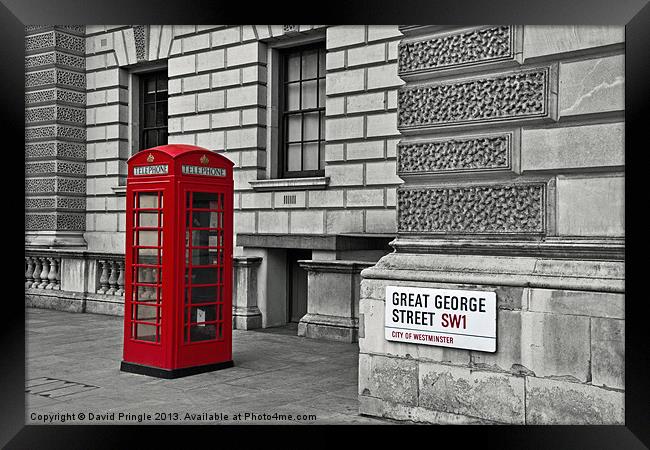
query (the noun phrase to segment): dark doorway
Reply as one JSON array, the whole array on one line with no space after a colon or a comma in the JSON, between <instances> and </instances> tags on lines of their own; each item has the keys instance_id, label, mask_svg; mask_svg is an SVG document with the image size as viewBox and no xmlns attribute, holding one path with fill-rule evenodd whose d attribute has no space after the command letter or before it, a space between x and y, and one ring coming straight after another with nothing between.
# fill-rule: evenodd
<instances>
[{"instance_id":1,"label":"dark doorway","mask_svg":"<svg viewBox=\"0 0 650 450\"><path fill-rule=\"evenodd\" d=\"M311 250L287 250L287 292L288 308L287 306L288 316L287 321L291 323L297 323L307 312L307 271L300 267L297 262L299 260L307 260L311 259Z\"/></svg>"}]
</instances>

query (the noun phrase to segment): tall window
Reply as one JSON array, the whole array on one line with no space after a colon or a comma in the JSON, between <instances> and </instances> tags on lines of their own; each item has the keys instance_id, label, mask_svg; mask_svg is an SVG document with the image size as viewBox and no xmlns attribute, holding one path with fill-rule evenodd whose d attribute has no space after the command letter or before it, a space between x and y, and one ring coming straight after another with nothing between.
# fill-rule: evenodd
<instances>
[{"instance_id":1,"label":"tall window","mask_svg":"<svg viewBox=\"0 0 650 450\"><path fill-rule=\"evenodd\" d=\"M145 149L168 143L168 118L168 91L167 70L145 73L140 76L140 149Z\"/></svg>"},{"instance_id":2,"label":"tall window","mask_svg":"<svg viewBox=\"0 0 650 450\"><path fill-rule=\"evenodd\" d=\"M283 91L281 98L282 121L280 151L281 172L283 177L303 177L324 175L325 111L325 51L324 42L320 44L288 49L283 55L283 68L281 76Z\"/></svg>"}]
</instances>

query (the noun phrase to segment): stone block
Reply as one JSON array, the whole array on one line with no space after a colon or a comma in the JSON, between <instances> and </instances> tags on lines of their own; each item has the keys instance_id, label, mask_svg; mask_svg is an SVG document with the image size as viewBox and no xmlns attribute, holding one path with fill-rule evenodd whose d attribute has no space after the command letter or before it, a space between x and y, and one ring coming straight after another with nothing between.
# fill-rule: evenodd
<instances>
[{"instance_id":1,"label":"stone block","mask_svg":"<svg viewBox=\"0 0 650 450\"><path fill-rule=\"evenodd\" d=\"M384 61L386 56L386 47L383 43L381 44L368 45L361 47L352 48L347 51L348 68L350 67L380 62Z\"/></svg>"},{"instance_id":2,"label":"stone block","mask_svg":"<svg viewBox=\"0 0 650 450\"><path fill-rule=\"evenodd\" d=\"M226 145L228 150L243 148L258 147L258 142L262 142L259 135L259 131L257 127L251 127L247 128L226 130Z\"/></svg>"},{"instance_id":3,"label":"stone block","mask_svg":"<svg viewBox=\"0 0 650 450\"><path fill-rule=\"evenodd\" d=\"M183 79L183 90L185 93L200 90L204 90L209 89L210 85L210 74L202 74L200 75L187 77Z\"/></svg>"},{"instance_id":4,"label":"stone block","mask_svg":"<svg viewBox=\"0 0 650 450\"><path fill-rule=\"evenodd\" d=\"M386 187L386 206L389 207L396 207L396 201L397 189L396 187L390 188L392 187L388 187L387 189Z\"/></svg>"},{"instance_id":5,"label":"stone block","mask_svg":"<svg viewBox=\"0 0 650 450\"><path fill-rule=\"evenodd\" d=\"M255 221L255 212L244 212L234 211L234 223L233 227L235 233L252 233L256 232Z\"/></svg>"},{"instance_id":6,"label":"stone block","mask_svg":"<svg viewBox=\"0 0 650 450\"><path fill-rule=\"evenodd\" d=\"M590 326L588 317L550 314L531 312L521 312L521 364L539 377L553 376L558 377L565 377L571 380L584 382L588 381L590 369Z\"/></svg>"},{"instance_id":7,"label":"stone block","mask_svg":"<svg viewBox=\"0 0 650 450\"><path fill-rule=\"evenodd\" d=\"M212 47L218 47L227 45L235 43L240 41L240 27L238 26L231 27L212 32L210 35Z\"/></svg>"},{"instance_id":8,"label":"stone block","mask_svg":"<svg viewBox=\"0 0 650 450\"><path fill-rule=\"evenodd\" d=\"M397 112L392 113L368 115L366 122L366 137L385 136L391 136L398 135L397 126Z\"/></svg>"},{"instance_id":9,"label":"stone block","mask_svg":"<svg viewBox=\"0 0 650 450\"><path fill-rule=\"evenodd\" d=\"M592 384L611 388L624 389L625 385L625 320L598 318L591 318L591 359Z\"/></svg>"},{"instance_id":10,"label":"stone block","mask_svg":"<svg viewBox=\"0 0 650 450\"><path fill-rule=\"evenodd\" d=\"M276 191L274 194L274 200L273 204L274 208L306 208L306 203L307 191ZM315 208L321 205L313 205Z\"/></svg>"},{"instance_id":11,"label":"stone block","mask_svg":"<svg viewBox=\"0 0 650 450\"><path fill-rule=\"evenodd\" d=\"M61 286L61 291L80 292L82 293L87 291L87 275L88 273L86 260L74 258L61 258L60 274Z\"/></svg>"},{"instance_id":12,"label":"stone block","mask_svg":"<svg viewBox=\"0 0 650 450\"><path fill-rule=\"evenodd\" d=\"M624 425L624 393L605 389L589 385L556 380L526 377L526 424L539 425L572 425L593 424L597 425L610 424Z\"/></svg>"},{"instance_id":13,"label":"stone block","mask_svg":"<svg viewBox=\"0 0 650 450\"><path fill-rule=\"evenodd\" d=\"M384 140L373 140L371 141L351 142L347 144L347 151L346 155L348 160L363 159L376 159L384 157Z\"/></svg>"},{"instance_id":14,"label":"stone block","mask_svg":"<svg viewBox=\"0 0 650 450\"><path fill-rule=\"evenodd\" d=\"M359 391L361 395L379 398L383 400L400 404L415 406L418 400L418 373L417 361L409 359L396 358L360 353L359 358Z\"/></svg>"},{"instance_id":15,"label":"stone block","mask_svg":"<svg viewBox=\"0 0 650 450\"><path fill-rule=\"evenodd\" d=\"M228 108L247 106L262 104L260 97L262 97L262 87L255 85L241 87L228 89L226 96L226 104Z\"/></svg>"},{"instance_id":16,"label":"stone block","mask_svg":"<svg viewBox=\"0 0 650 450\"><path fill-rule=\"evenodd\" d=\"M364 137L364 117L345 117L343 118L328 118L326 121L326 140L331 141L349 139L360 138Z\"/></svg>"},{"instance_id":17,"label":"stone block","mask_svg":"<svg viewBox=\"0 0 650 450\"><path fill-rule=\"evenodd\" d=\"M395 233L397 228L396 221L396 211L393 209L384 210L383 208L379 210L370 210L366 211L366 227L365 231L369 233Z\"/></svg>"},{"instance_id":18,"label":"stone block","mask_svg":"<svg viewBox=\"0 0 650 450\"><path fill-rule=\"evenodd\" d=\"M168 101L169 113L169 117L174 115L192 113L196 112L196 95L185 95L183 96L177 96L169 97Z\"/></svg>"},{"instance_id":19,"label":"stone block","mask_svg":"<svg viewBox=\"0 0 650 450\"><path fill-rule=\"evenodd\" d=\"M615 293L580 291L575 291L548 289L530 289L528 304L528 310L532 311L570 315L582 315L594 317L615 318L624 319L625 315L625 298L624 294Z\"/></svg>"},{"instance_id":20,"label":"stone block","mask_svg":"<svg viewBox=\"0 0 650 450\"><path fill-rule=\"evenodd\" d=\"M391 63L375 67L371 67L367 69L367 89L387 88L400 86L404 83L398 75L397 72L397 63Z\"/></svg>"},{"instance_id":21,"label":"stone block","mask_svg":"<svg viewBox=\"0 0 650 450\"><path fill-rule=\"evenodd\" d=\"M625 64L623 55L612 56L573 62L561 63L559 71L559 82L558 105L560 117L617 111L624 111L625 103Z\"/></svg>"},{"instance_id":22,"label":"stone block","mask_svg":"<svg viewBox=\"0 0 650 450\"><path fill-rule=\"evenodd\" d=\"M425 362L419 362L419 394L418 405L427 409L480 418L502 423L515 424L525 424L524 377L516 377L503 373L475 371L468 368Z\"/></svg>"},{"instance_id":23,"label":"stone block","mask_svg":"<svg viewBox=\"0 0 650 450\"><path fill-rule=\"evenodd\" d=\"M332 210L326 212L326 233L329 234L363 232L363 212L358 210L357 211L347 210Z\"/></svg>"},{"instance_id":24,"label":"stone block","mask_svg":"<svg viewBox=\"0 0 650 450\"><path fill-rule=\"evenodd\" d=\"M210 128L210 114L202 114L204 115L199 115L183 117L183 131L205 130Z\"/></svg>"},{"instance_id":25,"label":"stone block","mask_svg":"<svg viewBox=\"0 0 650 450\"><path fill-rule=\"evenodd\" d=\"M201 34L185 38L182 39L182 52L189 52L204 49L210 47L210 38L208 33Z\"/></svg>"},{"instance_id":26,"label":"stone block","mask_svg":"<svg viewBox=\"0 0 650 450\"><path fill-rule=\"evenodd\" d=\"M572 177L558 176L556 188L557 196L557 231L559 235L570 236L624 236L624 202L625 198L624 193L624 176L596 177Z\"/></svg>"},{"instance_id":27,"label":"stone block","mask_svg":"<svg viewBox=\"0 0 650 450\"><path fill-rule=\"evenodd\" d=\"M325 149L325 160L329 162L330 161L344 161L344 144L326 144Z\"/></svg>"},{"instance_id":28,"label":"stone block","mask_svg":"<svg viewBox=\"0 0 650 450\"><path fill-rule=\"evenodd\" d=\"M522 366L522 324L520 311L514 311L497 309L497 351L492 353L473 351L471 354L471 359L473 364L478 367L484 367L488 369L509 372L516 374L528 373L527 368Z\"/></svg>"},{"instance_id":29,"label":"stone block","mask_svg":"<svg viewBox=\"0 0 650 450\"><path fill-rule=\"evenodd\" d=\"M527 59L556 54L588 49L603 46L624 43L625 37L625 31L624 26L618 26L606 25L602 26L592 25L576 25L572 26L562 25L528 25L524 26L523 52L524 58Z\"/></svg>"},{"instance_id":30,"label":"stone block","mask_svg":"<svg viewBox=\"0 0 650 450\"><path fill-rule=\"evenodd\" d=\"M178 57L170 58L168 64L168 76L171 77L192 73L192 74L196 72L196 55L192 54Z\"/></svg>"},{"instance_id":31,"label":"stone block","mask_svg":"<svg viewBox=\"0 0 650 450\"><path fill-rule=\"evenodd\" d=\"M403 182L401 178L396 175L396 164L395 160L388 160L390 161L372 162L366 163L366 184L370 185L383 184L400 184Z\"/></svg>"},{"instance_id":32,"label":"stone block","mask_svg":"<svg viewBox=\"0 0 650 450\"><path fill-rule=\"evenodd\" d=\"M303 210L305 211L291 211L290 224L290 233L297 234L324 234L324 220L325 212L323 211Z\"/></svg>"},{"instance_id":33,"label":"stone block","mask_svg":"<svg viewBox=\"0 0 650 450\"><path fill-rule=\"evenodd\" d=\"M521 172L536 170L566 169L600 167L624 167L624 134L625 124L621 122L613 123L570 127L541 129L523 129L521 135Z\"/></svg>"},{"instance_id":34,"label":"stone block","mask_svg":"<svg viewBox=\"0 0 650 450\"><path fill-rule=\"evenodd\" d=\"M326 55L326 69L329 70L343 68L345 63L345 51L328 51Z\"/></svg>"},{"instance_id":35,"label":"stone block","mask_svg":"<svg viewBox=\"0 0 650 450\"><path fill-rule=\"evenodd\" d=\"M241 78L240 80L241 73L240 69L233 69L231 70L224 70L216 72L211 74L212 80L210 85L214 88L219 88L228 86L237 85L241 83Z\"/></svg>"},{"instance_id":36,"label":"stone block","mask_svg":"<svg viewBox=\"0 0 650 450\"><path fill-rule=\"evenodd\" d=\"M363 186L363 164L343 164L331 165L327 164L325 168L325 176L330 177L330 186Z\"/></svg>"},{"instance_id":37,"label":"stone block","mask_svg":"<svg viewBox=\"0 0 650 450\"><path fill-rule=\"evenodd\" d=\"M225 95L224 91L212 91L210 92L205 92L197 94L197 110L200 112L206 111L213 110L223 109L225 105Z\"/></svg>"},{"instance_id":38,"label":"stone block","mask_svg":"<svg viewBox=\"0 0 650 450\"><path fill-rule=\"evenodd\" d=\"M399 30L397 25L368 25L368 42L385 39L396 38L403 36Z\"/></svg>"},{"instance_id":39,"label":"stone block","mask_svg":"<svg viewBox=\"0 0 650 450\"><path fill-rule=\"evenodd\" d=\"M365 189L351 190L347 190L346 207L363 207L384 206L384 189L369 189Z\"/></svg>"},{"instance_id":40,"label":"stone block","mask_svg":"<svg viewBox=\"0 0 650 450\"><path fill-rule=\"evenodd\" d=\"M357 69L353 70L349 70L334 72L328 72L326 76L326 95L332 95L365 90L364 89L364 77L365 79L364 69Z\"/></svg>"},{"instance_id":41,"label":"stone block","mask_svg":"<svg viewBox=\"0 0 650 450\"><path fill-rule=\"evenodd\" d=\"M117 214L111 213L104 213L100 214L96 214L96 218L95 225L97 231L117 231Z\"/></svg>"},{"instance_id":42,"label":"stone block","mask_svg":"<svg viewBox=\"0 0 650 450\"><path fill-rule=\"evenodd\" d=\"M368 353L405 358L418 359L420 346L415 344L400 342L389 341L385 339L384 327L385 325L385 304L383 300L361 298L359 302L359 328L364 330L363 335L359 334L359 349L361 353Z\"/></svg>"},{"instance_id":43,"label":"stone block","mask_svg":"<svg viewBox=\"0 0 650 450\"><path fill-rule=\"evenodd\" d=\"M252 193L241 193L241 209L270 209L272 206L272 192L254 192Z\"/></svg>"},{"instance_id":44,"label":"stone block","mask_svg":"<svg viewBox=\"0 0 650 450\"><path fill-rule=\"evenodd\" d=\"M373 92L373 93L354 95L349 96L346 98L347 104L347 114L354 113L372 111L384 110L385 106L384 99L384 92Z\"/></svg>"},{"instance_id":45,"label":"stone block","mask_svg":"<svg viewBox=\"0 0 650 450\"><path fill-rule=\"evenodd\" d=\"M245 64L265 62L265 53L260 51L260 45L257 41L246 44L227 48L226 53L226 63L229 68Z\"/></svg>"},{"instance_id":46,"label":"stone block","mask_svg":"<svg viewBox=\"0 0 650 450\"><path fill-rule=\"evenodd\" d=\"M288 211L259 211L259 223L258 229L259 233L264 233L285 234L289 233L288 215Z\"/></svg>"},{"instance_id":47,"label":"stone block","mask_svg":"<svg viewBox=\"0 0 650 450\"><path fill-rule=\"evenodd\" d=\"M336 48L341 47L364 43L366 36L366 25L342 25L340 26L331 26L327 28L326 45L328 51Z\"/></svg>"},{"instance_id":48,"label":"stone block","mask_svg":"<svg viewBox=\"0 0 650 450\"><path fill-rule=\"evenodd\" d=\"M216 132L200 133L197 134L197 145L212 150L220 150L224 148L224 140L225 132L221 131L214 131Z\"/></svg>"},{"instance_id":49,"label":"stone block","mask_svg":"<svg viewBox=\"0 0 650 450\"><path fill-rule=\"evenodd\" d=\"M240 110L230 110L211 114L211 118L212 128L216 129L221 128L236 127L240 125Z\"/></svg>"},{"instance_id":50,"label":"stone block","mask_svg":"<svg viewBox=\"0 0 650 450\"><path fill-rule=\"evenodd\" d=\"M215 70L223 68L225 63L224 64L225 53L223 49L218 49L220 50L215 50L206 52L202 52L197 55L197 70L198 72L210 70Z\"/></svg>"},{"instance_id":51,"label":"stone block","mask_svg":"<svg viewBox=\"0 0 650 450\"><path fill-rule=\"evenodd\" d=\"M345 105L346 97L326 97L326 116L340 115L345 113Z\"/></svg>"},{"instance_id":52,"label":"stone block","mask_svg":"<svg viewBox=\"0 0 650 450\"><path fill-rule=\"evenodd\" d=\"M308 191L308 201L310 207L322 207L326 208L339 207L344 207L344 190L320 190Z\"/></svg>"}]
</instances>

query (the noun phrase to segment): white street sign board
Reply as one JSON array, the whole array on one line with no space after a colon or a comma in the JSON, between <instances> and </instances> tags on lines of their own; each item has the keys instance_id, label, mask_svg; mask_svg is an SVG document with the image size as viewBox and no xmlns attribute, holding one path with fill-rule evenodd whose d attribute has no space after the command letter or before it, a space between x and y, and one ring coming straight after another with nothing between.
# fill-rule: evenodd
<instances>
[{"instance_id":1,"label":"white street sign board","mask_svg":"<svg viewBox=\"0 0 650 450\"><path fill-rule=\"evenodd\" d=\"M458 348L488 352L496 352L496 292L421 288L400 286L387 286L385 306L385 340Z\"/></svg>"}]
</instances>

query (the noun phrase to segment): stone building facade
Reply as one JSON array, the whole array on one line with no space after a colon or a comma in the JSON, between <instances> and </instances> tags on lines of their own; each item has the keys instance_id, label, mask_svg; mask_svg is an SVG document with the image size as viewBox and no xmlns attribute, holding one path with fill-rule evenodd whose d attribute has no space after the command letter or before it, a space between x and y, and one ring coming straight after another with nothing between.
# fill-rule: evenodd
<instances>
[{"instance_id":1,"label":"stone building facade","mask_svg":"<svg viewBox=\"0 0 650 450\"><path fill-rule=\"evenodd\" d=\"M160 143L195 144L225 155L235 163L235 243L233 316L235 327L245 329L296 323L298 335L359 343L360 413L416 421L455 423L623 423L624 250L623 195L624 183L624 28L616 27L471 26L171 25L69 26L26 27L26 236L25 281L27 305L83 312L123 314L126 160L139 151ZM488 353L385 341L383 327L384 287L400 285L488 290L498 293L498 352Z\"/></svg>"}]
</instances>

